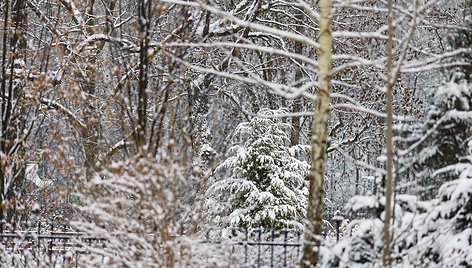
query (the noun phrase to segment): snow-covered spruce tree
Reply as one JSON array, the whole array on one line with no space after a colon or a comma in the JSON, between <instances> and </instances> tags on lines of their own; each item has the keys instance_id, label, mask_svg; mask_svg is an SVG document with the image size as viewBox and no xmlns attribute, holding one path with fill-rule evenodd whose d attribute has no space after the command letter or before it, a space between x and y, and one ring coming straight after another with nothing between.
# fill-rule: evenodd
<instances>
[{"instance_id":1,"label":"snow-covered spruce tree","mask_svg":"<svg viewBox=\"0 0 472 268\"><path fill-rule=\"evenodd\" d=\"M438 87L433 96L431 105L424 122L410 128L409 138L412 142L402 154L410 154L406 161L402 161L402 165L412 165L422 186L429 186L419 190L423 193L422 197L411 195L397 195L393 228L392 252L393 266L400 267L468 267L472 265L472 95L472 84L470 80L469 65L463 65L450 71L451 74L447 82ZM349 267L355 265L369 267L379 262L380 248L376 241L381 237L382 215L377 213L378 217L352 222L359 224L358 233L343 240L328 251L324 249L323 262L324 266ZM355 197L350 200L346 210L353 212L368 209L376 211L384 205L379 197ZM465 41L472 47L471 38L459 42L454 32L451 44L453 48L465 48ZM458 61L470 61L471 51L465 52ZM460 29L460 36L469 36L471 32ZM469 20L465 25L471 25ZM461 47L455 47L458 42Z\"/></svg>"},{"instance_id":2,"label":"snow-covered spruce tree","mask_svg":"<svg viewBox=\"0 0 472 268\"><path fill-rule=\"evenodd\" d=\"M472 82L472 53L469 51L472 47L472 0L464 0L464 21L457 30L450 35L448 40L451 46L456 49L464 49L465 51L459 55L464 63L459 68L461 72L465 75L465 79L469 82Z\"/></svg>"},{"instance_id":3,"label":"snow-covered spruce tree","mask_svg":"<svg viewBox=\"0 0 472 268\"><path fill-rule=\"evenodd\" d=\"M456 75L453 80L441 85L437 90L434 97L433 103L426 117L426 121L421 128L420 132L415 134L418 142L422 142L417 151L417 159L413 167L421 179L420 183L424 188L421 193L423 199L430 199L435 196L439 187L443 182L455 179L457 175L457 164L467 162L470 155L469 149L470 138L472 134L471 114L472 108L472 92L470 84L464 79L455 82Z\"/></svg>"},{"instance_id":4,"label":"snow-covered spruce tree","mask_svg":"<svg viewBox=\"0 0 472 268\"><path fill-rule=\"evenodd\" d=\"M230 156L217 167L215 174L217 181L210 187L207 193L209 197L207 204L213 212L213 216L226 227L257 228L291 228L297 230L303 230L302 220L306 217L307 196L308 192L306 177L310 165L306 162L295 157L307 147L300 146L290 146L290 125L282 122L276 116L285 114L286 110L273 110L263 109L249 122L239 124L234 133L234 138L237 144L229 149Z\"/></svg>"},{"instance_id":5,"label":"snow-covered spruce tree","mask_svg":"<svg viewBox=\"0 0 472 268\"><path fill-rule=\"evenodd\" d=\"M403 260L416 265L450 267L468 267L472 265L472 119L472 81L471 77L472 55L472 1L466 1L466 18L460 29L452 34L450 40L453 49L466 49L456 61L463 63L467 63L451 70L449 81L440 86L434 95L433 102L423 126L423 131L417 143L419 151L415 168L421 172L425 185L433 185L433 190L438 189L436 199L430 200L428 211L410 218L403 217L404 226L403 230L409 230L407 235L403 240L403 254L399 255ZM439 190L435 185L440 185Z\"/></svg>"},{"instance_id":6,"label":"snow-covered spruce tree","mask_svg":"<svg viewBox=\"0 0 472 268\"><path fill-rule=\"evenodd\" d=\"M468 16L458 30L451 34L449 39L452 49L460 49L469 48L455 60L462 65L449 71L448 81L444 83L435 91L432 102L426 117L426 122L420 126L420 130L413 138L420 145L416 152L418 156L413 167L421 178L421 185L426 187L422 193L422 198L429 199L435 196L439 187L443 182L452 180L457 178L456 164L467 162L470 155L469 149L470 138L472 134L472 126L470 116L472 109L472 91L471 87L472 77L472 51L472 16Z\"/></svg>"}]
</instances>

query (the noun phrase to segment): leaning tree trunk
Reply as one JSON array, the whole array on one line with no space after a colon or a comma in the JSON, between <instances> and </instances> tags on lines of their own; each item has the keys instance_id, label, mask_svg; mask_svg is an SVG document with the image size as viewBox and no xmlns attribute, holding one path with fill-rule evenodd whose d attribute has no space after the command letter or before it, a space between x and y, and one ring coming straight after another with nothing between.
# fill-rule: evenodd
<instances>
[{"instance_id":1,"label":"leaning tree trunk","mask_svg":"<svg viewBox=\"0 0 472 268\"><path fill-rule=\"evenodd\" d=\"M312 132L312 163L310 175L310 186L308 208L307 212L308 222L303 249L303 254L301 263L301 267L314 267L317 262L323 224L324 199L325 195L324 188L324 176L326 164L327 140L327 125L329 117L330 88L331 78L332 52L332 37L330 16L331 14L332 0L320 0L320 33L319 42L320 46L318 50L319 58L319 82L320 86L316 101L316 108Z\"/></svg>"}]
</instances>

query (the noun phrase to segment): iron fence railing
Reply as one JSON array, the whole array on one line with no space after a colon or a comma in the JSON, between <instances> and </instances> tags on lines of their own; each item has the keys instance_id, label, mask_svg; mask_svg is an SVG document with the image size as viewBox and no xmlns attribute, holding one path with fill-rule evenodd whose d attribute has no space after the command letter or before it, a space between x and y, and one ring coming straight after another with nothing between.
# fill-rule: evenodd
<instances>
[{"instance_id":1,"label":"iron fence railing","mask_svg":"<svg viewBox=\"0 0 472 268\"><path fill-rule=\"evenodd\" d=\"M7 230L0 234L0 254L3 262L12 267L37 267L30 264L36 262L38 267L41 261L47 263L46 267L79 267L81 258L87 258L87 254L95 254L89 249L109 249L109 241L103 238L95 237L82 233L58 230L50 227L46 229L39 224L25 231L19 231ZM226 263L231 267L298 267L301 255L303 239L301 233L291 230L275 230L253 229L249 230L235 229L229 232L216 231L202 240L192 241L196 246L205 248L209 256L223 253L225 257L220 258L222 266Z\"/></svg>"},{"instance_id":2,"label":"iron fence railing","mask_svg":"<svg viewBox=\"0 0 472 268\"><path fill-rule=\"evenodd\" d=\"M233 235L229 240L233 250L237 252L239 250L240 255L243 255L244 262L240 265L247 267L293 267L298 266L301 252L302 240L300 232L285 229L279 230L253 229L238 230L233 229Z\"/></svg>"}]
</instances>

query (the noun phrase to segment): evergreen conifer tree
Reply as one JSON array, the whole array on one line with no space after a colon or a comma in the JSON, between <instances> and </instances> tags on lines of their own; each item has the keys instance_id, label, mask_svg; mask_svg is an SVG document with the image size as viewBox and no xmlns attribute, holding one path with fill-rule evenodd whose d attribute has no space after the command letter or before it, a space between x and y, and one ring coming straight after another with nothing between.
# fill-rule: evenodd
<instances>
[{"instance_id":1,"label":"evergreen conifer tree","mask_svg":"<svg viewBox=\"0 0 472 268\"><path fill-rule=\"evenodd\" d=\"M471 162L469 158L469 144L472 133L471 115L472 107L472 6L466 6L464 22L450 35L449 40L452 49L460 49L464 51L454 60L462 65L447 71L449 75L448 81L444 83L435 91L431 106L427 114L425 122L416 134L417 140L421 145L417 151L418 157L415 163L414 168L422 179L421 185L426 187L422 197L428 199L434 197L439 187L443 182L453 180L460 172L459 167L461 163ZM472 5L471 1L466 1L466 5Z\"/></svg>"},{"instance_id":2,"label":"evergreen conifer tree","mask_svg":"<svg viewBox=\"0 0 472 268\"><path fill-rule=\"evenodd\" d=\"M397 195L393 231L392 258L394 267L472 267L472 1L466 0L466 14L464 23L450 37L450 44L453 49L461 49L461 53L456 60L460 65L448 71L450 77L435 92L424 122L408 128L409 134L411 158L401 163L412 166L423 187L421 198L414 195ZM327 266L344 267L361 266L370 267L379 262L381 248L377 241L381 238L382 214L377 213L384 205L380 197L354 197L347 206L347 212L371 210L374 217L351 222L359 226L356 234L340 242L324 254L322 265Z\"/></svg>"},{"instance_id":3,"label":"evergreen conifer tree","mask_svg":"<svg viewBox=\"0 0 472 268\"><path fill-rule=\"evenodd\" d=\"M305 178L310 167L308 163L295 157L304 150L304 146L290 146L289 124L283 123L276 115L284 114L285 110L270 110L264 109L259 112L257 117L248 122L239 124L233 135L237 144L230 149L230 156L217 167L216 172L221 178L214 183L208 190L209 199L208 203L211 209L218 207L226 226L246 228L290 228L302 231L303 226L302 221L306 216L307 197L308 191Z\"/></svg>"},{"instance_id":4,"label":"evergreen conifer tree","mask_svg":"<svg viewBox=\"0 0 472 268\"><path fill-rule=\"evenodd\" d=\"M413 263L429 266L454 267L470 267L472 263L472 1L466 0L465 20L458 30L452 33L449 40L452 48L463 50L457 61L463 64L451 70L449 80L438 88L434 95L433 103L427 115L419 145L418 160L415 166L416 170L423 170L424 185L432 185L433 190L440 185L435 199L428 202L428 209L412 216L406 221L403 229L407 231L406 222L413 228L409 228L407 239L404 239L403 248Z\"/></svg>"}]
</instances>

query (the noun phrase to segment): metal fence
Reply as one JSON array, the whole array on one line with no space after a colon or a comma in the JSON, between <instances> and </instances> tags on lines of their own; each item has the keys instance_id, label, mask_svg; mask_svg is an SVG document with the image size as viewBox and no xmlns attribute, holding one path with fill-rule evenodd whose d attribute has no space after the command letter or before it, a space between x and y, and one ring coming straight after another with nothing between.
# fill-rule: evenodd
<instances>
[{"instance_id":1,"label":"metal fence","mask_svg":"<svg viewBox=\"0 0 472 268\"><path fill-rule=\"evenodd\" d=\"M8 227L3 223L0 235L0 249L1 267L78 267L78 259L80 255L89 253L84 249L83 245L87 245L97 247L106 247L106 242L104 239L88 236L86 234L62 230L53 224L43 225L40 222L34 225L23 223L21 228L13 228L15 225Z\"/></svg>"},{"instance_id":2,"label":"metal fence","mask_svg":"<svg viewBox=\"0 0 472 268\"><path fill-rule=\"evenodd\" d=\"M104 241L93 237L88 237L81 234L73 233L57 233L43 234L24 232L6 232L0 234L2 263L6 266L11 267L27 267L44 266L45 263L49 267L78 267L78 258L80 254L87 254L87 251L83 249L81 242L96 246L103 246Z\"/></svg>"},{"instance_id":3,"label":"metal fence","mask_svg":"<svg viewBox=\"0 0 472 268\"><path fill-rule=\"evenodd\" d=\"M107 248L107 240L95 237L91 237L81 233L46 230L39 225L27 231L6 231L0 234L0 246L2 258L2 263L8 267L80 267L80 257L85 257L90 253L83 245L91 246L95 248ZM251 230L234 230L230 236L223 240L205 240L198 243L209 245L213 248L219 249L215 254L224 252L230 256L228 266L235 267L295 267L299 265L302 241L299 233L289 230L270 230L255 229Z\"/></svg>"},{"instance_id":4,"label":"metal fence","mask_svg":"<svg viewBox=\"0 0 472 268\"><path fill-rule=\"evenodd\" d=\"M275 230L254 229L250 230L241 230L233 231L233 237L228 241L231 245L233 253L238 253L238 256L243 257L239 260L240 266L247 267L293 267L298 266L301 252L302 241L299 233L292 230Z\"/></svg>"}]
</instances>

